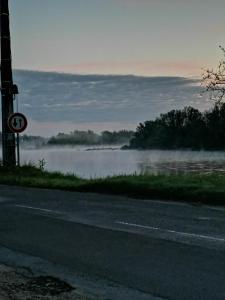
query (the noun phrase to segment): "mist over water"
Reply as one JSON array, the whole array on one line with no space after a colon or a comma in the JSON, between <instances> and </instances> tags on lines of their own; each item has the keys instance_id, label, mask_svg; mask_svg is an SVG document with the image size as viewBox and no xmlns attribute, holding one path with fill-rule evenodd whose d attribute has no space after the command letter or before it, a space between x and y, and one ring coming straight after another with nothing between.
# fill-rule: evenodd
<instances>
[{"instance_id":1,"label":"mist over water","mask_svg":"<svg viewBox=\"0 0 225 300\"><path fill-rule=\"evenodd\" d=\"M75 174L84 178L91 178L102 177L125 174L139 174L143 173L156 174L175 174L198 173L210 173L214 172L225 173L225 151L174 151L152 150L141 151L131 150L122 151L118 146L112 146L101 149L97 147L84 146L71 148L65 147L60 148L56 147L28 150L22 149L21 154L22 163L33 163L38 165L39 161L44 159L46 163L45 168L47 170Z\"/></svg>"}]
</instances>

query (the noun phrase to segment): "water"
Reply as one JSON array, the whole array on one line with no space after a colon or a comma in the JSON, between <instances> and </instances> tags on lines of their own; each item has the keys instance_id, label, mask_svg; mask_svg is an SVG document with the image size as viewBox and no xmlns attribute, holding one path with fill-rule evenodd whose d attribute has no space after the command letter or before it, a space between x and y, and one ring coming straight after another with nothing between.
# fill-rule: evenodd
<instances>
[{"instance_id":1,"label":"water","mask_svg":"<svg viewBox=\"0 0 225 300\"><path fill-rule=\"evenodd\" d=\"M150 173L151 174L173 174L196 173L209 173L216 172L225 173L225 152L215 151L173 151L151 150L143 151L129 150L123 151L118 148L104 149L99 149L91 150L86 147L78 147L74 148L49 148L30 150L21 150L21 158L23 163L33 162L37 165L39 160L44 159L46 163L45 169L52 171L59 171L65 173L72 173L85 178L105 177L110 175Z\"/></svg>"}]
</instances>

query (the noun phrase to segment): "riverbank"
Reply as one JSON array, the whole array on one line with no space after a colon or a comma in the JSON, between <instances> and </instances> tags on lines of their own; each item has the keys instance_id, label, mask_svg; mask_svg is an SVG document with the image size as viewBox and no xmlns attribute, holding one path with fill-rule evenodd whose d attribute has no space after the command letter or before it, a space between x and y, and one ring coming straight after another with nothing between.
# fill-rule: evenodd
<instances>
[{"instance_id":1,"label":"riverbank","mask_svg":"<svg viewBox=\"0 0 225 300\"><path fill-rule=\"evenodd\" d=\"M137 198L153 199L179 201L186 201L196 203L202 203L214 205L225 205L225 175L216 173L208 175L204 174L176 175L129 175L110 177L99 179L83 179L73 175L66 175L56 172L48 172L32 166L23 166L25 167L16 168L12 170L0 167L0 184L13 185L53 189L58 189L70 191L87 192L121 195Z\"/></svg>"}]
</instances>

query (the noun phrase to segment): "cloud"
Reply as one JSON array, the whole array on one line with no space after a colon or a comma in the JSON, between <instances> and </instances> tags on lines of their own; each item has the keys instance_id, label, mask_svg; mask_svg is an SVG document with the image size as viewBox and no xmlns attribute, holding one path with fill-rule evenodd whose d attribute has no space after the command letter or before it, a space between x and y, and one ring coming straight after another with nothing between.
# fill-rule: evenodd
<instances>
[{"instance_id":1,"label":"cloud","mask_svg":"<svg viewBox=\"0 0 225 300\"><path fill-rule=\"evenodd\" d=\"M198 98L201 91L198 80L179 77L150 77L107 75L79 75L29 71L20 71L18 70L14 72L14 78L20 89L19 101L20 103L20 110L25 113L34 124L57 124L57 131L62 124L66 124L91 124L114 124L119 123L126 127L125 124L133 124L134 128L140 122L155 118L161 113L167 112L172 109L182 108L190 104L202 110L210 106L212 104L206 101L205 97Z\"/></svg>"}]
</instances>

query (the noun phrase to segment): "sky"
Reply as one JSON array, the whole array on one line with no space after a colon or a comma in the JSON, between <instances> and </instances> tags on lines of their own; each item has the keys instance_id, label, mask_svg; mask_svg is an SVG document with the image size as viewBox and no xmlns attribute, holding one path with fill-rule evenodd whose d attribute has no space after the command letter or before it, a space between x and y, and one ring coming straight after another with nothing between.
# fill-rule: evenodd
<instances>
[{"instance_id":1,"label":"sky","mask_svg":"<svg viewBox=\"0 0 225 300\"><path fill-rule=\"evenodd\" d=\"M10 0L13 62L14 68L19 69L51 71L87 74L129 74L149 76L201 76L202 68L215 66L221 56L219 45L224 46L225 28L225 20L224 16L225 0L91 0Z\"/></svg>"},{"instance_id":2,"label":"sky","mask_svg":"<svg viewBox=\"0 0 225 300\"><path fill-rule=\"evenodd\" d=\"M202 92L199 83L203 69L217 66L222 55L219 45L225 46L225 0L54 0L9 0L11 17L12 53L15 83L19 85L19 107L21 112L25 113L29 121L27 134L50 136L59 132L67 132L77 129L83 130L92 129L98 132L104 130L135 129L138 123L152 119L174 108L179 109L189 105L201 110L208 109L212 104Z\"/></svg>"}]
</instances>

